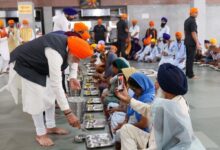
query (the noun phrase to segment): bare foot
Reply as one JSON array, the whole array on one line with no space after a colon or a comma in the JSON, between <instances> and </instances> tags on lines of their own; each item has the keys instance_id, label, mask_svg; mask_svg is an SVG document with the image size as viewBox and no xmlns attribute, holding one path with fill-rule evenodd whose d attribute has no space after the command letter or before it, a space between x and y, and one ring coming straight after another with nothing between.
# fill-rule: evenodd
<instances>
[{"instance_id":1,"label":"bare foot","mask_svg":"<svg viewBox=\"0 0 220 150\"><path fill-rule=\"evenodd\" d=\"M47 128L47 133L50 134L64 135L67 135L69 132L67 130L60 128L54 127L56 128Z\"/></svg>"},{"instance_id":2,"label":"bare foot","mask_svg":"<svg viewBox=\"0 0 220 150\"><path fill-rule=\"evenodd\" d=\"M195 80L199 78L198 76L195 76L191 78L191 79Z\"/></svg>"},{"instance_id":3,"label":"bare foot","mask_svg":"<svg viewBox=\"0 0 220 150\"><path fill-rule=\"evenodd\" d=\"M52 140L53 139L49 139L51 138L46 134L41 136L36 136L36 138L35 138L38 143L42 146L47 147L55 145L54 144Z\"/></svg>"}]
</instances>

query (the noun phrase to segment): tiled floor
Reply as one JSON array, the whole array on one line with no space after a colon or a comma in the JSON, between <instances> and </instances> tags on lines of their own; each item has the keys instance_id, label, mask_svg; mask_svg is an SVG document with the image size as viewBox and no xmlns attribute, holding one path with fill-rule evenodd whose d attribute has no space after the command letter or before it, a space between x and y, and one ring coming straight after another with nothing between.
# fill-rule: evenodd
<instances>
[{"instance_id":1,"label":"tiled floor","mask_svg":"<svg viewBox=\"0 0 220 150\"><path fill-rule=\"evenodd\" d=\"M194 130L196 134L206 147L209 150L220 150L220 136L219 132L220 128L220 73L208 68L203 68L196 66L195 71L199 78L198 80L189 80L189 91L186 97L191 109L191 112L190 110ZM32 121L30 116L22 112L21 104L15 105L9 93L6 91L1 93L0 94L0 150L36 150L45 149L39 147L36 143L34 139L34 130ZM53 140L55 141L56 145L47 149L54 150L84 150L85 146L81 144L72 144L72 138L80 131L70 128L64 118L57 119L57 124L62 127L64 127L71 130L71 134L66 136L53 136ZM150 64L136 63L132 62L131 64L137 68L153 68L157 69L156 65ZM0 76L0 87L7 83L7 76Z\"/></svg>"}]
</instances>

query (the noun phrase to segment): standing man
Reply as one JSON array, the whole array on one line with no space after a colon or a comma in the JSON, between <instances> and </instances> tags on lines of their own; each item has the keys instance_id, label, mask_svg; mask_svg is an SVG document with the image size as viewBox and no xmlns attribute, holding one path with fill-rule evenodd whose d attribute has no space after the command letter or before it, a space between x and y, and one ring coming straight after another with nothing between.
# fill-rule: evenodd
<instances>
[{"instance_id":1,"label":"standing man","mask_svg":"<svg viewBox=\"0 0 220 150\"><path fill-rule=\"evenodd\" d=\"M7 27L8 35L8 41L9 51L12 52L19 44L19 32L17 28L16 29L14 20L10 19L12 20L8 20L8 24L9 26Z\"/></svg>"},{"instance_id":2,"label":"standing man","mask_svg":"<svg viewBox=\"0 0 220 150\"><path fill-rule=\"evenodd\" d=\"M128 37L128 33L129 33L127 21L126 21L128 16L126 15L128 14L121 14L119 22L117 24L117 38L118 50L117 52L119 57L120 55L125 58L127 57L127 56L125 52L126 46L126 40Z\"/></svg>"},{"instance_id":3,"label":"standing man","mask_svg":"<svg viewBox=\"0 0 220 150\"><path fill-rule=\"evenodd\" d=\"M161 28L159 29L158 38L160 40L164 39L163 38L163 34L165 34L163 33L170 34L170 29L168 25L167 26L168 19L166 17L162 17L161 20Z\"/></svg>"},{"instance_id":4,"label":"standing man","mask_svg":"<svg viewBox=\"0 0 220 150\"><path fill-rule=\"evenodd\" d=\"M198 37L197 27L196 18L198 15L198 9L196 8L191 8L190 11L190 16L189 18L185 20L184 25L185 37L186 55L187 56L186 61L186 76L191 79L195 79L198 78L194 75L193 68L193 64L195 56L197 50L201 50L201 46L199 42Z\"/></svg>"},{"instance_id":5,"label":"standing man","mask_svg":"<svg viewBox=\"0 0 220 150\"><path fill-rule=\"evenodd\" d=\"M50 33L22 45L16 48L11 54L10 66L9 81L6 87L11 93L16 103L18 103L18 91L20 88L22 92L21 96L22 96L23 111L31 115L36 129L36 140L40 145L45 146L50 146L54 144L52 140L47 134L56 134L61 135L69 133L66 130L56 127L55 118L55 99L56 99L61 109L64 113L70 125L74 127L80 128L80 123L78 119L72 112L70 108L65 94L62 85L62 71L65 70L69 63L70 66L70 87L73 89L81 89L80 84L77 78L78 63L80 59L84 59L94 54L89 44L85 41L77 37L69 37L62 35ZM43 112L45 111L45 124L44 121L44 117Z\"/></svg>"},{"instance_id":6,"label":"standing man","mask_svg":"<svg viewBox=\"0 0 220 150\"><path fill-rule=\"evenodd\" d=\"M23 44L30 41L34 39L35 37L33 29L31 28L28 20L24 19L23 21L22 19L22 27L20 29L20 40L19 38L20 42L21 43Z\"/></svg>"},{"instance_id":7,"label":"standing man","mask_svg":"<svg viewBox=\"0 0 220 150\"><path fill-rule=\"evenodd\" d=\"M94 39L96 44L100 41L105 41L106 37L106 33L107 31L105 27L102 23L103 23L102 20L103 19L98 19L97 24L94 28L93 30L94 34Z\"/></svg>"},{"instance_id":8,"label":"standing man","mask_svg":"<svg viewBox=\"0 0 220 150\"><path fill-rule=\"evenodd\" d=\"M77 15L77 11L75 9L71 8L64 8L63 11L64 12L53 17L54 27L53 26L53 31L62 31L66 32L71 30L71 25L69 21L72 21L75 17Z\"/></svg>"},{"instance_id":9,"label":"standing man","mask_svg":"<svg viewBox=\"0 0 220 150\"><path fill-rule=\"evenodd\" d=\"M8 42L8 35L6 27L5 29L4 21L2 20L0 20L0 74L2 73L6 73L8 68L8 64L10 59L9 53Z\"/></svg>"}]
</instances>

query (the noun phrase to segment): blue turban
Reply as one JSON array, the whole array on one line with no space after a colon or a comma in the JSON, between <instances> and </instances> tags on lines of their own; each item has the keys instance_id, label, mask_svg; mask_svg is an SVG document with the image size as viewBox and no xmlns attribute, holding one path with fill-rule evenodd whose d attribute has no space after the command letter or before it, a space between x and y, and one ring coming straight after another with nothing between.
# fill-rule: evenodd
<instances>
[{"instance_id":1,"label":"blue turban","mask_svg":"<svg viewBox=\"0 0 220 150\"><path fill-rule=\"evenodd\" d=\"M168 19L166 17L162 17L161 20L162 21L168 22Z\"/></svg>"},{"instance_id":2,"label":"blue turban","mask_svg":"<svg viewBox=\"0 0 220 150\"><path fill-rule=\"evenodd\" d=\"M159 67L157 79L159 84L163 91L176 95L185 95L187 93L188 89L188 85L186 77L182 70L175 66L169 63L164 63L166 64L163 64Z\"/></svg>"},{"instance_id":3,"label":"blue turban","mask_svg":"<svg viewBox=\"0 0 220 150\"><path fill-rule=\"evenodd\" d=\"M163 39L166 40L170 40L170 35L166 33L163 34Z\"/></svg>"},{"instance_id":4,"label":"blue turban","mask_svg":"<svg viewBox=\"0 0 220 150\"><path fill-rule=\"evenodd\" d=\"M76 15L77 13L78 12L74 9L69 7L68 8L64 8L63 10L64 14L71 15Z\"/></svg>"}]
</instances>

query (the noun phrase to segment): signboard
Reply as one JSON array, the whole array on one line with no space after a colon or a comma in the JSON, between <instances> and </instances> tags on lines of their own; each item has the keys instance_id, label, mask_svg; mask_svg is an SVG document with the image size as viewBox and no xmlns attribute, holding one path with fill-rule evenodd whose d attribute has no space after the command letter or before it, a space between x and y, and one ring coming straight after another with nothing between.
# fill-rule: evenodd
<instances>
[{"instance_id":1,"label":"signboard","mask_svg":"<svg viewBox=\"0 0 220 150\"><path fill-rule=\"evenodd\" d=\"M22 5L18 5L18 13L21 14L32 14L32 5L24 4L20 4Z\"/></svg>"}]
</instances>

